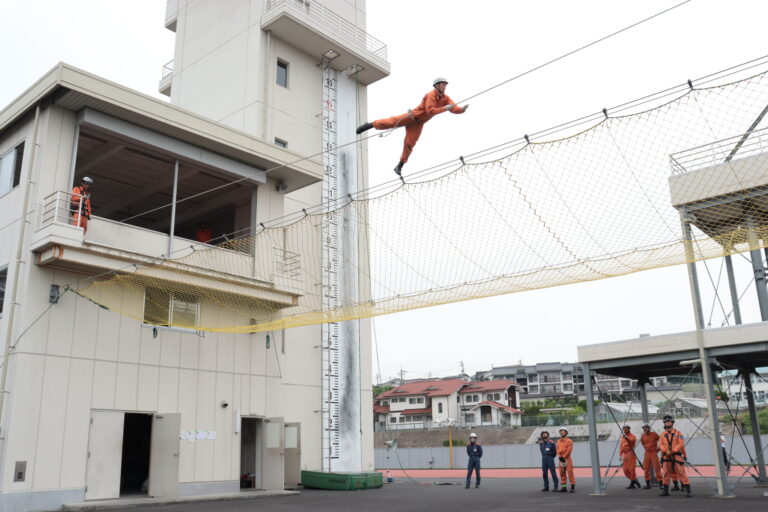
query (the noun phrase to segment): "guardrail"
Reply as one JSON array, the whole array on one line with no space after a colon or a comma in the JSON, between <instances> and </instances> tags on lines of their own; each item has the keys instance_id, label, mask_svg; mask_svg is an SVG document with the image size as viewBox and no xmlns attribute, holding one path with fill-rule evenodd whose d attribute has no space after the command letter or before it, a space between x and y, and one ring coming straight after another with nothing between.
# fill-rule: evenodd
<instances>
[{"instance_id":1,"label":"guardrail","mask_svg":"<svg viewBox=\"0 0 768 512\"><path fill-rule=\"evenodd\" d=\"M672 175L680 175L704 168L722 164L735 158L740 158L768 152L768 128L763 128L696 147L670 155L670 162L672 170Z\"/></svg>"},{"instance_id":2,"label":"guardrail","mask_svg":"<svg viewBox=\"0 0 768 512\"><path fill-rule=\"evenodd\" d=\"M361 48L386 62L387 58L387 46L382 42L329 9L316 2L307 0L267 0L264 16L268 17L279 11L290 11L297 15L313 21L318 25L326 29L340 39L345 40Z\"/></svg>"},{"instance_id":3,"label":"guardrail","mask_svg":"<svg viewBox=\"0 0 768 512\"><path fill-rule=\"evenodd\" d=\"M84 200L83 196L77 195L76 200L74 194L63 191L57 191L45 197L42 201L39 212L39 225L41 228L54 224L59 224L74 225L73 217L82 212L84 204Z\"/></svg>"},{"instance_id":4,"label":"guardrail","mask_svg":"<svg viewBox=\"0 0 768 512\"><path fill-rule=\"evenodd\" d=\"M173 73L174 64L174 60L172 59L163 66L161 80L164 79Z\"/></svg>"}]
</instances>

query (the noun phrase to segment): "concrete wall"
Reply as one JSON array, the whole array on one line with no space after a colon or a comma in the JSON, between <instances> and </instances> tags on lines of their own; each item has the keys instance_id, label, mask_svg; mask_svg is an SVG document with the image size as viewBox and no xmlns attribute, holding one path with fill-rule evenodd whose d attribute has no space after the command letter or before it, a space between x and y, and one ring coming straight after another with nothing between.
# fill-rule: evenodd
<instances>
[{"instance_id":1,"label":"concrete wall","mask_svg":"<svg viewBox=\"0 0 768 512\"><path fill-rule=\"evenodd\" d=\"M375 451L375 464L377 469L386 469L389 462L389 469L399 469L401 464L404 469L428 469L430 457L434 458L433 469L449 468L449 447L417 448L398 448L396 452L377 447ZM483 457L481 462L483 468L539 468L542 462L538 444L516 444L514 445L483 445ZM695 465L710 465L714 463L709 438L695 438L688 441L687 450L689 461ZM599 441L600 464L605 467L610 462L613 467L620 463L618 453L613 453L617 443L610 441ZM573 461L575 466L585 467L591 466L588 442L574 442ZM740 440L736 438L731 456L740 463L749 463L749 457ZM455 469L467 467L468 459L465 447L455 447L453 457ZM744 437L751 454L755 453L751 437ZM637 447L636 453L641 460L644 454L642 447ZM737 468L732 470L734 475L740 476L743 471ZM762 435L762 442L765 447L768 436ZM731 440L726 436L727 446L731 447Z\"/></svg>"}]
</instances>

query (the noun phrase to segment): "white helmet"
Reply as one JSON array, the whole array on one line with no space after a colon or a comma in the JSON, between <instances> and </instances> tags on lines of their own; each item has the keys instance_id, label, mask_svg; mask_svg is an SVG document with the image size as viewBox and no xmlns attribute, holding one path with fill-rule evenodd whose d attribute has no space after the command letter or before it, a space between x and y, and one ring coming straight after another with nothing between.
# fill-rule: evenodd
<instances>
[{"instance_id":1,"label":"white helmet","mask_svg":"<svg viewBox=\"0 0 768 512\"><path fill-rule=\"evenodd\" d=\"M81 180L81 182L85 183L90 185L94 183L93 179L87 176L84 176Z\"/></svg>"},{"instance_id":2,"label":"white helmet","mask_svg":"<svg viewBox=\"0 0 768 512\"><path fill-rule=\"evenodd\" d=\"M472 432L474 433L470 433L469 437L472 438L476 438L478 437L476 433Z\"/></svg>"},{"instance_id":3,"label":"white helmet","mask_svg":"<svg viewBox=\"0 0 768 512\"><path fill-rule=\"evenodd\" d=\"M567 433L568 433L568 429L564 427L561 427L558 431L558 432L565 431Z\"/></svg>"},{"instance_id":4,"label":"white helmet","mask_svg":"<svg viewBox=\"0 0 768 512\"><path fill-rule=\"evenodd\" d=\"M433 81L433 87L439 83L444 82L447 84L448 82L447 78L443 77L436 77Z\"/></svg>"}]
</instances>

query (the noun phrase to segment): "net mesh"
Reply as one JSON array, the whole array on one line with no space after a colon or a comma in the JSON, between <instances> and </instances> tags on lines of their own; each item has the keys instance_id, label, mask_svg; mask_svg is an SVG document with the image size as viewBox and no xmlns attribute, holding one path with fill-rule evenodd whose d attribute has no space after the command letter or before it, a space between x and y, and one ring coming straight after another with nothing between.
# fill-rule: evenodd
<instances>
[{"instance_id":1,"label":"net mesh","mask_svg":"<svg viewBox=\"0 0 768 512\"><path fill-rule=\"evenodd\" d=\"M359 318L453 302L611 277L765 247L768 225L768 79L764 72L740 80L688 89L603 116L552 140L518 141L496 149L491 157L411 179L408 183L322 207L312 213L271 223L254 235L210 247L192 246L154 264L94 279L77 293L107 308L148 323L222 332L253 332ZM356 247L342 267L357 276L356 290L335 308L324 308L322 221L341 222L353 233ZM688 243L681 228L681 215L692 224L692 240Z\"/></svg>"}]
</instances>

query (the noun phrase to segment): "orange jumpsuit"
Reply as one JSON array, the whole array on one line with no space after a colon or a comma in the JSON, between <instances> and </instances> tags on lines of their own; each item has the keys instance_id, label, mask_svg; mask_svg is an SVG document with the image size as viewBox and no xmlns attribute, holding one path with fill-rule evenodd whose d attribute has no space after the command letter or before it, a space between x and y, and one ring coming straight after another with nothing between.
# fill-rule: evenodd
<instances>
[{"instance_id":1,"label":"orange jumpsuit","mask_svg":"<svg viewBox=\"0 0 768 512\"><path fill-rule=\"evenodd\" d=\"M661 481L662 476L661 467L658 456L658 449L659 436L656 432L650 431L650 432L641 434L641 442L645 451L643 462L643 471L646 480L651 480L651 468L653 470L656 480Z\"/></svg>"},{"instance_id":2,"label":"orange jumpsuit","mask_svg":"<svg viewBox=\"0 0 768 512\"><path fill-rule=\"evenodd\" d=\"M634 452L634 448L636 444L637 439L634 434L629 433L627 434L623 434L620 443L620 451L619 449L620 456L623 462L623 470L624 474L630 481L634 481L637 477L636 472L637 458Z\"/></svg>"},{"instance_id":3,"label":"orange jumpsuit","mask_svg":"<svg viewBox=\"0 0 768 512\"><path fill-rule=\"evenodd\" d=\"M410 112L393 117L376 120L372 122L373 126L378 130L390 129L400 127L405 127L406 131L403 152L400 159L401 162L407 162L410 155L421 134L424 124L437 114L445 111L445 105L454 104L451 98L444 94L440 94L435 88L425 95L420 104ZM455 106L449 110L455 114L461 114L465 110L458 106Z\"/></svg>"},{"instance_id":4,"label":"orange jumpsuit","mask_svg":"<svg viewBox=\"0 0 768 512\"><path fill-rule=\"evenodd\" d=\"M684 485L688 485L689 483L684 464L685 444L682 434L674 428L663 432L660 437L659 446L662 456L661 462L663 467L663 485L668 486L673 474Z\"/></svg>"},{"instance_id":5,"label":"orange jumpsuit","mask_svg":"<svg viewBox=\"0 0 768 512\"><path fill-rule=\"evenodd\" d=\"M561 437L557 442L556 454L558 458L563 458L566 462L558 461L560 469L560 481L563 486L567 484L567 479L569 479L571 484L575 484L575 478L572 459L571 460L571 455L573 448L573 441L565 436L565 438Z\"/></svg>"},{"instance_id":6,"label":"orange jumpsuit","mask_svg":"<svg viewBox=\"0 0 768 512\"><path fill-rule=\"evenodd\" d=\"M90 219L91 211L90 194L79 186L75 186L72 191L71 203L72 221L72 225L83 228L85 233L87 229L88 219Z\"/></svg>"},{"instance_id":7,"label":"orange jumpsuit","mask_svg":"<svg viewBox=\"0 0 768 512\"><path fill-rule=\"evenodd\" d=\"M671 479L673 482L677 482L678 480L678 476L675 472L671 475ZM682 453L684 461L686 458L687 460L687 454L686 449L684 444L683 446Z\"/></svg>"}]
</instances>

